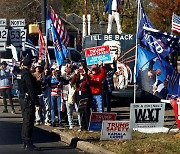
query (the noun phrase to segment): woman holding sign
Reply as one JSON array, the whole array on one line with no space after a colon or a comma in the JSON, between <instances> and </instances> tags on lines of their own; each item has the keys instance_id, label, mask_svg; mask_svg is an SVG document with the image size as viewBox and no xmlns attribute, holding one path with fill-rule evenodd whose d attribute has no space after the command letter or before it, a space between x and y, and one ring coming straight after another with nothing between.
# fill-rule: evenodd
<instances>
[{"instance_id":1,"label":"woman holding sign","mask_svg":"<svg viewBox=\"0 0 180 154\"><path fill-rule=\"evenodd\" d=\"M83 129L87 129L88 127L90 115L90 101L89 101L91 96L90 85L90 79L87 73L87 69L84 65L80 65L78 69L76 71L75 69L75 74L72 79L71 81L71 85L75 85L76 89L76 102L78 107L80 107L81 100L87 100L86 103L87 103L84 110L78 111L80 115L81 120L77 119L79 120L80 129L77 131L81 131Z\"/></svg>"}]
</instances>

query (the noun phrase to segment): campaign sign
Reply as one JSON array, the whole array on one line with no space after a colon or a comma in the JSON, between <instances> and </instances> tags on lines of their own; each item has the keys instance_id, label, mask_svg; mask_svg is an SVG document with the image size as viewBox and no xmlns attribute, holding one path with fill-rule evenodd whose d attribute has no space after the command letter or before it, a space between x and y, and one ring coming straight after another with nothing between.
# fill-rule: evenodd
<instances>
[{"instance_id":1,"label":"campaign sign","mask_svg":"<svg viewBox=\"0 0 180 154\"><path fill-rule=\"evenodd\" d=\"M106 113L92 112L91 114L89 126L88 130L91 131L101 131L102 125L102 121L105 120L112 120L110 121L116 120L117 113Z\"/></svg>"},{"instance_id":2,"label":"campaign sign","mask_svg":"<svg viewBox=\"0 0 180 154\"><path fill-rule=\"evenodd\" d=\"M127 140L132 139L132 129L130 129L129 125L129 121L103 121L102 124L101 135L100 140Z\"/></svg>"},{"instance_id":3,"label":"campaign sign","mask_svg":"<svg viewBox=\"0 0 180 154\"><path fill-rule=\"evenodd\" d=\"M106 54L110 54L110 49L108 45L106 46L99 46L85 49L85 56L88 57L102 55Z\"/></svg>"},{"instance_id":4,"label":"campaign sign","mask_svg":"<svg viewBox=\"0 0 180 154\"><path fill-rule=\"evenodd\" d=\"M99 46L85 49L85 53L87 65L97 64L100 61L104 62L102 63L107 63L112 62L110 53L110 49L108 45L104 46Z\"/></svg>"},{"instance_id":5,"label":"campaign sign","mask_svg":"<svg viewBox=\"0 0 180 154\"><path fill-rule=\"evenodd\" d=\"M99 64L97 63L100 61L104 62L102 63L107 63L111 62L111 55L109 54L105 54L103 55L95 56L91 57L87 57L86 59L87 65Z\"/></svg>"},{"instance_id":6,"label":"campaign sign","mask_svg":"<svg viewBox=\"0 0 180 154\"><path fill-rule=\"evenodd\" d=\"M164 123L164 119L165 105L164 103L137 103L135 104L131 104L130 109L130 128L150 128L159 127L163 127Z\"/></svg>"}]
</instances>

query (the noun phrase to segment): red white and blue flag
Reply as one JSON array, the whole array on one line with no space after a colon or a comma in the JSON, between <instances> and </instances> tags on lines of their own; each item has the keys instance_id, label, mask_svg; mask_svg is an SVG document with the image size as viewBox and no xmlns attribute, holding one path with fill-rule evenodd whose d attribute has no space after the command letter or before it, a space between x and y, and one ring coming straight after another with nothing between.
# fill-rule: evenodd
<instances>
[{"instance_id":1,"label":"red white and blue flag","mask_svg":"<svg viewBox=\"0 0 180 154\"><path fill-rule=\"evenodd\" d=\"M175 14L173 14L172 19L172 31L175 32L180 33L180 16L179 16Z\"/></svg>"},{"instance_id":2,"label":"red white and blue flag","mask_svg":"<svg viewBox=\"0 0 180 154\"><path fill-rule=\"evenodd\" d=\"M49 29L48 34L49 32L49 37L53 38L52 39L53 44L54 48L55 58L56 56L56 61L58 66L61 66L64 62L65 57L67 57L68 53L68 51L65 46L60 39L59 35L58 34L57 30L54 26L54 25L50 16L50 14L48 11L47 20L47 26Z\"/></svg>"},{"instance_id":3,"label":"red white and blue flag","mask_svg":"<svg viewBox=\"0 0 180 154\"><path fill-rule=\"evenodd\" d=\"M40 29L38 30L39 36L39 59L43 59L41 60L45 59L46 45L46 43L44 38Z\"/></svg>"},{"instance_id":4,"label":"red white and blue flag","mask_svg":"<svg viewBox=\"0 0 180 154\"><path fill-rule=\"evenodd\" d=\"M52 8L50 10L50 16L52 20L52 22L57 31L58 35L59 35L60 39L65 46L66 47L68 47L69 43L70 40L66 29L60 17L58 17L58 16Z\"/></svg>"}]
</instances>

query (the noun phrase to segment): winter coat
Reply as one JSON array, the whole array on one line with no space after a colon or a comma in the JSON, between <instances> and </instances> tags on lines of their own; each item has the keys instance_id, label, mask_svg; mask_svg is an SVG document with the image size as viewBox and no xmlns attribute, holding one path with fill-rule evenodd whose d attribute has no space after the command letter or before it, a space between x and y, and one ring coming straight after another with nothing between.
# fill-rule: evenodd
<instances>
[{"instance_id":1,"label":"winter coat","mask_svg":"<svg viewBox=\"0 0 180 154\"><path fill-rule=\"evenodd\" d=\"M98 72L98 73L93 75L92 73L90 76L90 88L93 95L103 94L102 93L102 81L105 79L106 75L104 67L101 67L100 72Z\"/></svg>"}]
</instances>

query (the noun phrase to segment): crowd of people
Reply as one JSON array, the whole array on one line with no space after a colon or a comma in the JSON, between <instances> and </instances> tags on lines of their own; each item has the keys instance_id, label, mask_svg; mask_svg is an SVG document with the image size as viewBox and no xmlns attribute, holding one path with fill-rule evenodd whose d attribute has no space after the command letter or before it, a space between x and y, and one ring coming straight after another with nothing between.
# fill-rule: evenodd
<instances>
[{"instance_id":1,"label":"crowd of people","mask_svg":"<svg viewBox=\"0 0 180 154\"><path fill-rule=\"evenodd\" d=\"M77 112L78 117L79 131L83 130L83 129L87 130L88 128L91 112L104 112L104 105L108 106L106 112L111 112L111 94L114 88L113 80L113 76L116 70L116 65L114 61L113 67L109 64L103 64L101 61L97 64L91 66L87 66L85 60L80 61L79 63L75 63L71 62L67 57L63 66L59 67L55 62L51 65L46 61L35 59L32 62L30 70L32 75L37 81L36 88L38 95L38 108L35 108L35 125L39 125L44 124L50 126L57 127L55 126L65 127L61 120L65 119L69 125L69 129L73 129L75 125L73 119L73 111ZM11 113L14 114L16 113L14 107L11 95L12 84L11 83L11 72L14 76L18 83L18 96L22 111L23 101L20 100L25 98L20 91L23 86L19 84L19 75L22 70L24 63L20 62L19 66L15 65L12 72L7 68L8 65L5 61L1 63L1 73L0 88L3 95L4 110L1 112L6 113L8 112L7 106L6 95L7 92L9 98L12 110Z\"/></svg>"}]
</instances>

